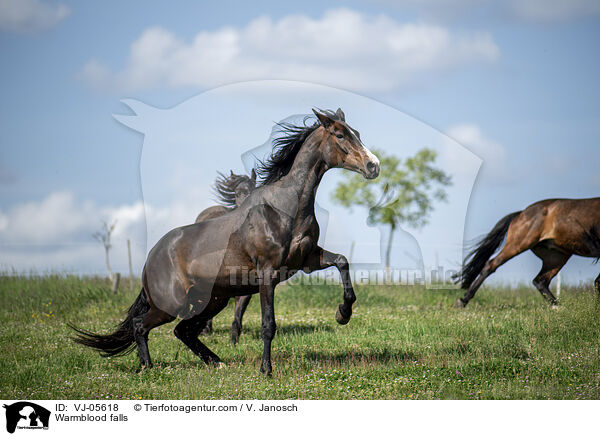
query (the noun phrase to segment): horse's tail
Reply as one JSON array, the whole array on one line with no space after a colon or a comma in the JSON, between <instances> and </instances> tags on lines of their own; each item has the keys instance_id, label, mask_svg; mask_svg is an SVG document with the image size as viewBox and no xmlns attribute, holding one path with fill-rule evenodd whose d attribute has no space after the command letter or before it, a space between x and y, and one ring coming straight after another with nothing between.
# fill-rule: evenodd
<instances>
[{"instance_id":1,"label":"horse's tail","mask_svg":"<svg viewBox=\"0 0 600 436\"><path fill-rule=\"evenodd\" d=\"M508 215L501 219L494 227L475 247L465 258L462 270L453 276L456 282L460 282L461 288L468 289L473 282L482 271L486 263L492 256L503 242L507 233L511 223L521 212L519 211Z\"/></svg>"},{"instance_id":2,"label":"horse's tail","mask_svg":"<svg viewBox=\"0 0 600 436\"><path fill-rule=\"evenodd\" d=\"M104 335L97 334L80 329L70 324L69 325L77 334L72 338L74 342L89 347L96 349L103 357L124 355L129 353L134 349L133 318L145 313L150 307L145 295L143 287L140 293L129 309L126 317L116 328L112 334Z\"/></svg>"}]
</instances>

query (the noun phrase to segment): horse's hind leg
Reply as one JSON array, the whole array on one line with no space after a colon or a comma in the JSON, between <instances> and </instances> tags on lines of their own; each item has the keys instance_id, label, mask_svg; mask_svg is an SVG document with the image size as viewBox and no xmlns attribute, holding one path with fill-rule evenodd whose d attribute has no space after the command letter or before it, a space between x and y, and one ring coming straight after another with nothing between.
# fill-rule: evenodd
<instances>
[{"instance_id":1,"label":"horse's hind leg","mask_svg":"<svg viewBox=\"0 0 600 436\"><path fill-rule=\"evenodd\" d=\"M229 298L213 298L203 312L188 319L185 319L178 323L174 330L175 336L183 342L191 351L202 359L206 364L219 364L221 361L218 356L202 343L198 338L199 333L206 325L207 321L221 311L227 304Z\"/></svg>"},{"instance_id":2,"label":"horse's hind leg","mask_svg":"<svg viewBox=\"0 0 600 436\"><path fill-rule=\"evenodd\" d=\"M544 245L539 245L531 249L543 262L542 268L533 281L534 286L537 288L544 298L548 300L553 306L558 304L557 300L549 289L550 282L554 277L566 263L571 256L560 251L545 247Z\"/></svg>"},{"instance_id":3,"label":"horse's hind leg","mask_svg":"<svg viewBox=\"0 0 600 436\"><path fill-rule=\"evenodd\" d=\"M148 335L151 329L171 321L175 318L174 317L154 307L149 304L147 311L133 318L132 322L133 326L133 333L137 346L140 363L140 369L151 368L152 365L148 348Z\"/></svg>"},{"instance_id":4,"label":"horse's hind leg","mask_svg":"<svg viewBox=\"0 0 600 436\"><path fill-rule=\"evenodd\" d=\"M533 247L539 242L539 237L544 219L529 216L523 211L514 218L510 223L506 233L506 240L502 249L494 258L487 260L484 265L479 274L470 285L467 290L464 297L459 299L456 303L457 307L465 307L475 294L486 278L497 270L502 265L512 258ZM477 257L481 256L490 258L491 254L484 254L479 251L488 249L495 250L496 244L488 244L482 245L477 249L475 256ZM490 237L493 233L492 231L486 238ZM502 237L498 233L497 237Z\"/></svg>"},{"instance_id":5,"label":"horse's hind leg","mask_svg":"<svg viewBox=\"0 0 600 436\"><path fill-rule=\"evenodd\" d=\"M595 289L599 297L600 297L600 275L598 275L598 276L595 280L594 285L595 283Z\"/></svg>"},{"instance_id":6,"label":"horse's hind leg","mask_svg":"<svg viewBox=\"0 0 600 436\"><path fill-rule=\"evenodd\" d=\"M206 324L206 318L201 315L197 315L192 318L183 320L175 327L174 332L175 336L183 342L191 351L202 359L206 363L218 364L220 361L219 357L215 354L198 339L199 332Z\"/></svg>"},{"instance_id":7,"label":"horse's hind leg","mask_svg":"<svg viewBox=\"0 0 600 436\"><path fill-rule=\"evenodd\" d=\"M251 294L246 296L236 297L235 300L234 319L232 323L231 334L231 340L233 345L235 346L241 333L242 325L242 319L251 299Z\"/></svg>"},{"instance_id":8,"label":"horse's hind leg","mask_svg":"<svg viewBox=\"0 0 600 436\"><path fill-rule=\"evenodd\" d=\"M459 299L457 302L457 307L465 307L475 294L487 277L494 273L498 268L512 258L516 256L529 248L525 246L514 244L511 240L507 240L506 244L497 256L487 262L483 269L477 278L469 287L464 297Z\"/></svg>"}]
</instances>

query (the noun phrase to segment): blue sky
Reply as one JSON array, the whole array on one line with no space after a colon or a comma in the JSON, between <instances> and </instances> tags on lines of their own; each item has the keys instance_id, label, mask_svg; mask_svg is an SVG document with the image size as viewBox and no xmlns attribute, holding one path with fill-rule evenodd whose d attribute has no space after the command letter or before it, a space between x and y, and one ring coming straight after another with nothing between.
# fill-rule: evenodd
<instances>
[{"instance_id":1,"label":"blue sky","mask_svg":"<svg viewBox=\"0 0 600 436\"><path fill-rule=\"evenodd\" d=\"M481 0L446 2L440 0L280 2L178 2L175 6L160 2L80 2L33 0L0 0L0 50L3 58L0 145L0 264L5 268L103 273L102 249L90 236L103 219L118 219L121 228L115 236L114 262L117 269L127 270L121 245L126 237L133 238L136 269L140 270L146 249L140 156L145 137L119 123L112 114L132 114L121 100L127 97L157 108L174 108L210 89L249 80L284 79L331 86L363 96L399 111L407 129L421 121L441 136L445 133L483 159L466 213L465 238L470 239L488 231L500 217L545 197L596 197L599 191L600 67L598 52L600 9L596 1L532 0L528 2ZM532 254L503 266L495 279L531 279L540 264ZM588 259L572 259L563 276L574 281L597 275ZM265 142L271 125L263 126L264 138L249 139L239 118L239 142L249 150ZM186 216L189 210L164 200L153 206L159 214ZM456 226L424 228L420 235L457 231ZM209 203L208 187L204 181L193 191ZM353 213L353 226L365 225L359 212ZM404 239L398 238L396 252L402 253ZM283 113L268 120L277 121L294 113ZM366 120L364 126L376 125L376 120ZM310 105L297 113L309 113ZM224 111L218 104L211 111Z\"/></svg>"}]
</instances>

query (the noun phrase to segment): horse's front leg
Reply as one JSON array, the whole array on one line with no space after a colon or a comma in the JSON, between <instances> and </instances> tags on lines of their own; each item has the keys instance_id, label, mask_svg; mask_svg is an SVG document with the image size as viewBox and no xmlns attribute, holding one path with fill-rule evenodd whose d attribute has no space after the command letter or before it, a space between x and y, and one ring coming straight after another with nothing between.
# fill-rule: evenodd
<instances>
[{"instance_id":1,"label":"horse's front leg","mask_svg":"<svg viewBox=\"0 0 600 436\"><path fill-rule=\"evenodd\" d=\"M335 318L338 323L344 325L348 323L352 314L352 306L356 299L350 275L349 263L344 255L330 252L318 246L309 256L307 260L309 270L314 271L321 270L333 266L337 268L340 273L342 282L344 289L344 294L343 296L344 302L340 304L336 312Z\"/></svg>"},{"instance_id":2,"label":"horse's front leg","mask_svg":"<svg viewBox=\"0 0 600 436\"><path fill-rule=\"evenodd\" d=\"M274 312L274 295L275 281L272 269L265 269L260 272L262 276L260 279L259 290L261 304L262 324L261 334L263 339L264 347L260 371L264 373L268 376L272 376L271 351L271 344L276 332L276 326Z\"/></svg>"}]
</instances>

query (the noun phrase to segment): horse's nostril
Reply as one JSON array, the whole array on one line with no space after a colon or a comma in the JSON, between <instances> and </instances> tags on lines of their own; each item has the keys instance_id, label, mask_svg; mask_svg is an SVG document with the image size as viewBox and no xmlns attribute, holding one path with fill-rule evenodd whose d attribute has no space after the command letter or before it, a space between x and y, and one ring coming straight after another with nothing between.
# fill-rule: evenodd
<instances>
[{"instance_id":1,"label":"horse's nostril","mask_svg":"<svg viewBox=\"0 0 600 436\"><path fill-rule=\"evenodd\" d=\"M366 167L370 178L374 178L378 176L379 172L379 164L371 161L367 163Z\"/></svg>"}]
</instances>

